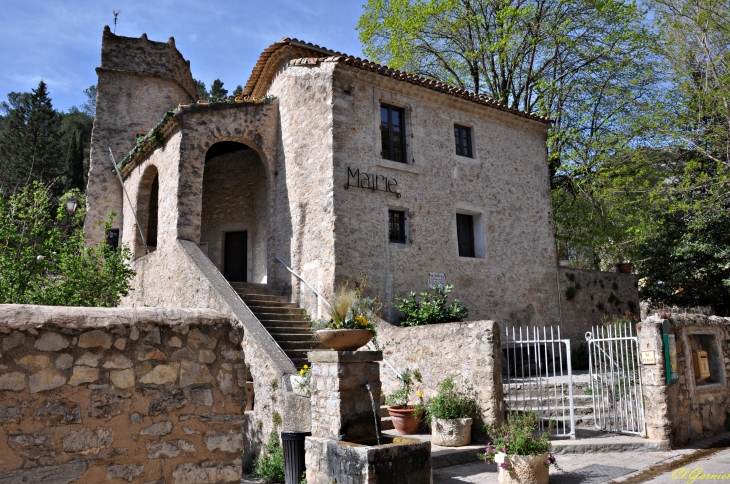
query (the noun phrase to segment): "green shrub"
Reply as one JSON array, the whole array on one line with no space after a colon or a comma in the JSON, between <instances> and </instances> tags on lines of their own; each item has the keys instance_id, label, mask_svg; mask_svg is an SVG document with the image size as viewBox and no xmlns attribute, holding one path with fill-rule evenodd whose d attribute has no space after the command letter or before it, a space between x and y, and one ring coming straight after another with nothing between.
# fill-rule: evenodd
<instances>
[{"instance_id":1,"label":"green shrub","mask_svg":"<svg viewBox=\"0 0 730 484\"><path fill-rule=\"evenodd\" d=\"M497 428L493 425L484 425L484 431L489 437L490 442L488 443L484 454L479 454L479 458L489 463L493 462L497 453L503 452L508 455L537 455L548 453L549 457L545 463L546 466L557 465L554 457L550 454L551 444L549 440L549 432L552 428L538 436L534 435L539 423L539 417L533 410L522 413L513 412L508 415L507 421ZM506 463L501 463L500 467L507 469Z\"/></svg>"},{"instance_id":2,"label":"green shrub","mask_svg":"<svg viewBox=\"0 0 730 484\"><path fill-rule=\"evenodd\" d=\"M385 397L385 405L403 408L407 408L409 403L411 393L414 380L420 383L422 382L422 377L418 368L412 371L409 369L405 369L401 375L401 379L402 387ZM419 398L423 395L419 390Z\"/></svg>"},{"instance_id":3,"label":"green shrub","mask_svg":"<svg viewBox=\"0 0 730 484\"><path fill-rule=\"evenodd\" d=\"M449 322L462 321L468 317L468 308L462 307L459 300L455 299L447 306L446 300L448 295L453 289L453 285L436 285L433 290L433 294L425 292L420 293L420 300L415 292L410 292L407 298L402 298L396 295L396 299L400 304L393 305L399 310L404 313L405 317L401 322L401 326L414 326Z\"/></svg>"},{"instance_id":4,"label":"green shrub","mask_svg":"<svg viewBox=\"0 0 730 484\"><path fill-rule=\"evenodd\" d=\"M476 415L476 402L473 396L469 395L468 392L462 392L456 389L453 376L449 376L444 381L439 384L437 395L426 403L426 415L429 422L433 419L449 419L472 418Z\"/></svg>"},{"instance_id":5,"label":"green shrub","mask_svg":"<svg viewBox=\"0 0 730 484\"><path fill-rule=\"evenodd\" d=\"M251 474L253 477L262 478L269 484L278 483L283 483L285 479L284 457L277 432L274 430L270 434L268 443L264 446L264 454L259 458L255 460L252 466L253 470Z\"/></svg>"}]
</instances>

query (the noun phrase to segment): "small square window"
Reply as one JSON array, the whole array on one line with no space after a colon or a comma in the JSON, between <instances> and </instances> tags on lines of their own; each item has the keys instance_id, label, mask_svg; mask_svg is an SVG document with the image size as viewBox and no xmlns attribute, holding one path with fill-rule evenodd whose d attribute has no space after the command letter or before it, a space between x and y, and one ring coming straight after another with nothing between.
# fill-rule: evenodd
<instances>
[{"instance_id":1,"label":"small square window","mask_svg":"<svg viewBox=\"0 0 730 484\"><path fill-rule=\"evenodd\" d=\"M406 216L405 211L397 210L389 210L389 241L392 243L406 244L407 240L406 229Z\"/></svg>"},{"instance_id":2,"label":"small square window","mask_svg":"<svg viewBox=\"0 0 730 484\"><path fill-rule=\"evenodd\" d=\"M472 215L464 214L457 214L457 233L459 256L462 257L468 257L472 258L476 257L475 251L474 228L474 221Z\"/></svg>"},{"instance_id":3,"label":"small square window","mask_svg":"<svg viewBox=\"0 0 730 484\"><path fill-rule=\"evenodd\" d=\"M455 140L456 154L462 156L466 157L473 158L472 146L471 137L471 128L459 125L454 125Z\"/></svg>"},{"instance_id":4,"label":"small square window","mask_svg":"<svg viewBox=\"0 0 730 484\"><path fill-rule=\"evenodd\" d=\"M381 153L382 158L398 162L407 163L405 135L405 114L404 109L385 104L381 104L381 126L380 124L382 148Z\"/></svg>"}]
</instances>

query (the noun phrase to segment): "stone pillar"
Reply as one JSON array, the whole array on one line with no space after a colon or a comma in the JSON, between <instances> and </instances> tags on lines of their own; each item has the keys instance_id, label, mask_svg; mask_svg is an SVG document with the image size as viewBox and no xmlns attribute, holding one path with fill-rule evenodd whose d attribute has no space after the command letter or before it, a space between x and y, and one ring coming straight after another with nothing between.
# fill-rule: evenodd
<instances>
[{"instance_id":1,"label":"stone pillar","mask_svg":"<svg viewBox=\"0 0 730 484\"><path fill-rule=\"evenodd\" d=\"M669 420L669 398L666 380L666 371L662 337L662 320L645 320L637 325L637 332L640 351L654 351L656 365L640 365L640 369L645 410L645 417L648 438L669 442L671 431L671 424Z\"/></svg>"},{"instance_id":2,"label":"stone pillar","mask_svg":"<svg viewBox=\"0 0 730 484\"><path fill-rule=\"evenodd\" d=\"M377 440L375 424L376 417L380 427L380 417L379 413L381 389L379 360L382 360L382 352L378 351L337 352L333 351L314 351L309 353L309 359L312 366L311 386L312 436L321 438L358 443L373 443ZM374 416L373 408L366 384L370 386L376 409Z\"/></svg>"}]
</instances>

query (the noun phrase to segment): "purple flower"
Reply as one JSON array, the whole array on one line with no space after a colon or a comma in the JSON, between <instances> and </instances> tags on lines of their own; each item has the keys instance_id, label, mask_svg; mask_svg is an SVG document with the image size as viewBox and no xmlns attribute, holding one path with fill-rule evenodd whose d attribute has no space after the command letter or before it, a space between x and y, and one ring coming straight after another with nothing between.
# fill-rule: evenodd
<instances>
[{"instance_id":1,"label":"purple flower","mask_svg":"<svg viewBox=\"0 0 730 484\"><path fill-rule=\"evenodd\" d=\"M506 453L506 447L503 446L502 451L504 453Z\"/></svg>"},{"instance_id":2,"label":"purple flower","mask_svg":"<svg viewBox=\"0 0 730 484\"><path fill-rule=\"evenodd\" d=\"M487 460L486 462L487 464L491 464L491 460Z\"/></svg>"},{"instance_id":3,"label":"purple flower","mask_svg":"<svg viewBox=\"0 0 730 484\"><path fill-rule=\"evenodd\" d=\"M506 462L503 462L498 466L504 470L508 469L507 468L507 466Z\"/></svg>"}]
</instances>

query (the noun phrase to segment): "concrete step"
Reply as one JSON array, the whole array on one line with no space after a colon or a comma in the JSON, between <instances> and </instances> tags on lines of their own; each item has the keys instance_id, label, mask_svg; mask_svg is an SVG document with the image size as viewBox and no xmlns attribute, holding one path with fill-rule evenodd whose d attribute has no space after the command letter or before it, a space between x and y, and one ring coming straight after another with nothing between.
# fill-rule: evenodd
<instances>
[{"instance_id":1,"label":"concrete step","mask_svg":"<svg viewBox=\"0 0 730 484\"><path fill-rule=\"evenodd\" d=\"M311 326L309 322L303 321L297 321L275 320L265 320L259 319L263 326L267 328L267 330L273 330L276 328L302 328L307 329L311 334Z\"/></svg>"},{"instance_id":2,"label":"concrete step","mask_svg":"<svg viewBox=\"0 0 730 484\"><path fill-rule=\"evenodd\" d=\"M529 395L524 398L516 398L513 394L511 399L507 397L503 399L505 406L509 404L530 407L535 407L540 406L545 407L549 406L554 407L563 403L568 407L570 400L567 394L565 394L563 399L559 394L556 399L554 395L529 398ZM593 397L590 395L573 395L573 399L574 405L593 405Z\"/></svg>"},{"instance_id":3,"label":"concrete step","mask_svg":"<svg viewBox=\"0 0 730 484\"><path fill-rule=\"evenodd\" d=\"M320 342L314 336L311 332L294 333L290 332L274 332L270 331L270 333L277 341L281 340L282 341L294 342L298 341L305 342Z\"/></svg>"},{"instance_id":4,"label":"concrete step","mask_svg":"<svg viewBox=\"0 0 730 484\"><path fill-rule=\"evenodd\" d=\"M301 310L297 304L295 303L288 302L284 300L270 300L248 299L248 298L243 301L253 310L261 310L261 308L266 307L286 308L295 309L301 314ZM283 296L282 299L286 299Z\"/></svg>"},{"instance_id":5,"label":"concrete step","mask_svg":"<svg viewBox=\"0 0 730 484\"><path fill-rule=\"evenodd\" d=\"M505 411L524 411L528 410L536 412L539 416L547 418L556 415L561 416L564 412L567 416L569 413L569 407L565 407L565 409L552 407L544 407L540 408L538 407L524 406L520 405L505 406ZM580 416L593 415L593 406L574 406L574 416Z\"/></svg>"},{"instance_id":6,"label":"concrete step","mask_svg":"<svg viewBox=\"0 0 730 484\"><path fill-rule=\"evenodd\" d=\"M380 426L381 432L394 429L394 426L391 417L387 416L388 417L382 417Z\"/></svg>"},{"instance_id":7,"label":"concrete step","mask_svg":"<svg viewBox=\"0 0 730 484\"><path fill-rule=\"evenodd\" d=\"M276 289L260 288L238 288L233 286L234 291L242 298L252 296L281 296L280 292Z\"/></svg>"}]
</instances>

